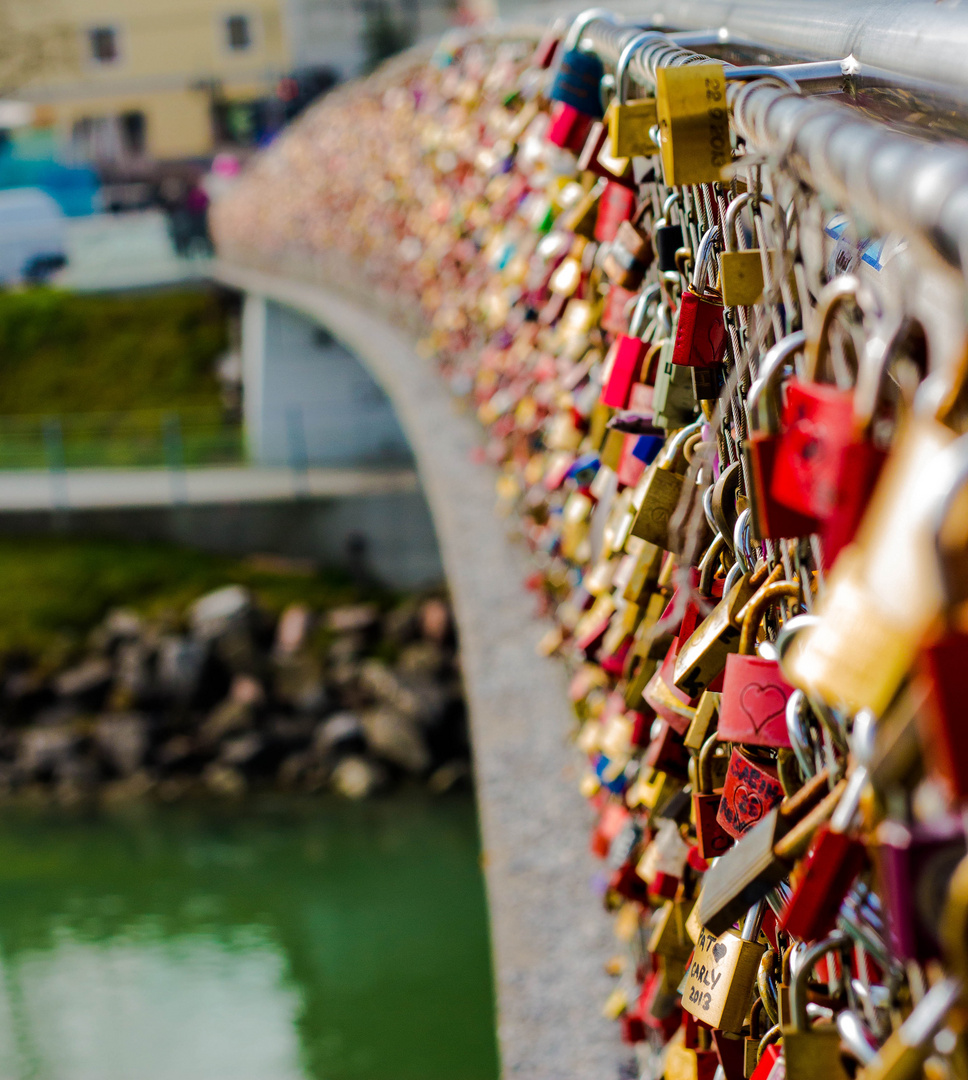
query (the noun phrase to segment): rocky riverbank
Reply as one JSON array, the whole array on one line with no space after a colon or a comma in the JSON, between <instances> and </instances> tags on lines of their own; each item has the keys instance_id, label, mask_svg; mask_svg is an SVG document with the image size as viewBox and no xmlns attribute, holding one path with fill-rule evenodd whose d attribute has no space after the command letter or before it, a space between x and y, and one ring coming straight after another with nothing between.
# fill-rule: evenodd
<instances>
[{"instance_id":1,"label":"rocky riverbank","mask_svg":"<svg viewBox=\"0 0 968 1080\"><path fill-rule=\"evenodd\" d=\"M85 653L69 665L47 672L25 658L9 661L0 686L0 798L53 798L63 802L155 796L166 801L203 793L236 798L252 790L335 791L352 799L369 796L402 781L420 782L442 793L469 776L466 721L452 621L447 605L441 599L407 600L387 611L370 603L314 611L304 604L292 604L275 617L260 607L248 589L230 585L198 598L183 614L148 620L127 609L116 609L91 631Z\"/></svg>"}]
</instances>

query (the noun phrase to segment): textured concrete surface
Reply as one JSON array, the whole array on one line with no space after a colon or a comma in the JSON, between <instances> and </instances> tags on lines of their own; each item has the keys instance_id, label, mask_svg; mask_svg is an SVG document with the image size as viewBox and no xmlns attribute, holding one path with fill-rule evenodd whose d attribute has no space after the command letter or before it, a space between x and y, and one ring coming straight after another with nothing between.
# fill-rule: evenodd
<instances>
[{"instance_id":1,"label":"textured concrete surface","mask_svg":"<svg viewBox=\"0 0 968 1080\"><path fill-rule=\"evenodd\" d=\"M578 756L565 739L570 723L563 666L536 656L535 646L545 627L533 618L533 602L522 585L528 568L524 550L508 541L503 523L494 515L494 472L470 459L481 437L475 421L461 410L429 362L417 358L411 338L366 307L311 283L222 264L213 271L223 284L277 301L321 322L368 366L393 402L413 449L434 520L459 625L463 668L470 709L498 998L498 1031L504 1076L537 1080L609 1080L625 1057L614 1025L602 1018L601 1008L612 986L602 966L614 948L607 919L590 885L599 868L588 852L589 812L577 791Z\"/></svg>"}]
</instances>

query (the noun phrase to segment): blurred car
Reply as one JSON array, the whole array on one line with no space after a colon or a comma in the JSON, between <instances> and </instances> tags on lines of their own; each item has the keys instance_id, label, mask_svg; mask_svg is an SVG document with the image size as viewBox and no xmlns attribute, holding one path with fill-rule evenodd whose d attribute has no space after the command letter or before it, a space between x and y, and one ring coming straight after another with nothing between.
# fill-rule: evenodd
<instances>
[{"instance_id":1,"label":"blurred car","mask_svg":"<svg viewBox=\"0 0 968 1080\"><path fill-rule=\"evenodd\" d=\"M0 191L0 283L7 285L25 282L42 283L67 263L67 243L65 215L54 198L37 188L23 188Z\"/></svg>"}]
</instances>

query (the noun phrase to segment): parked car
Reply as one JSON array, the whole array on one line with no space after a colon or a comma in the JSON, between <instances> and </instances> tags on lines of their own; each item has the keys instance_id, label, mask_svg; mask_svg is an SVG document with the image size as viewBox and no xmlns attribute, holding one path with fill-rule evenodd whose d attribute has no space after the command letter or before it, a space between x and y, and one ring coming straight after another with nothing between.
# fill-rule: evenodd
<instances>
[{"instance_id":1,"label":"parked car","mask_svg":"<svg viewBox=\"0 0 968 1080\"><path fill-rule=\"evenodd\" d=\"M67 262L67 241L65 217L57 202L49 195L37 188L23 188L0 191L0 283L7 285L25 282L42 283Z\"/></svg>"}]
</instances>

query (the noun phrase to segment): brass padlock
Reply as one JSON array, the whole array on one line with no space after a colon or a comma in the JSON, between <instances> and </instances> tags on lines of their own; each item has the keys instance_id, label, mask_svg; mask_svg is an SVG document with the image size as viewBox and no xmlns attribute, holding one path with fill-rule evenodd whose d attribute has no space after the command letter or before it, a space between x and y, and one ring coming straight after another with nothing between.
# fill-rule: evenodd
<instances>
[{"instance_id":1,"label":"brass padlock","mask_svg":"<svg viewBox=\"0 0 968 1080\"><path fill-rule=\"evenodd\" d=\"M724 669L728 655L738 650L741 633L739 615L764 581L767 566L763 564L752 574L743 574L679 650L675 665L674 686L696 699ZM770 582L782 573L782 568L776 568L765 581Z\"/></svg>"},{"instance_id":2,"label":"brass padlock","mask_svg":"<svg viewBox=\"0 0 968 1080\"><path fill-rule=\"evenodd\" d=\"M731 148L726 96L725 66L716 60L702 63L679 66L660 66L656 71L656 96L661 158L665 185L674 186L718 182L721 178L722 169L731 161Z\"/></svg>"},{"instance_id":3,"label":"brass padlock","mask_svg":"<svg viewBox=\"0 0 968 1080\"><path fill-rule=\"evenodd\" d=\"M761 251L758 247L740 251L737 244L738 215L752 197L752 193L744 192L730 202L724 221L725 250L720 255L720 289L724 306L751 306L759 302L763 294L764 282ZM773 203L768 195L760 194L759 201Z\"/></svg>"},{"instance_id":4,"label":"brass padlock","mask_svg":"<svg viewBox=\"0 0 968 1080\"><path fill-rule=\"evenodd\" d=\"M698 939L682 994L682 1007L698 1020L712 1028L736 1032L742 1030L755 988L760 959L768 946L759 940L766 901L760 901L749 910L741 935L730 929L718 937L703 928Z\"/></svg>"},{"instance_id":5,"label":"brass padlock","mask_svg":"<svg viewBox=\"0 0 968 1080\"><path fill-rule=\"evenodd\" d=\"M782 1028L783 1050L787 1080L816 1080L819 1076L827 1080L847 1080L847 1074L841 1061L840 1048L840 1034L835 1024L811 1025L807 1014L807 981L817 960L828 954L842 951L849 942L847 935L841 931L836 931L831 936L807 949L801 958L790 990L791 1024Z\"/></svg>"},{"instance_id":6,"label":"brass padlock","mask_svg":"<svg viewBox=\"0 0 968 1080\"><path fill-rule=\"evenodd\" d=\"M670 521L678 505L685 481L683 476L674 470L678 463L680 451L690 436L700 430L704 419L681 429L671 440L661 456L643 476L633 502L637 507L637 513L632 526L632 534L665 550L676 551L679 547L679 538L670 535Z\"/></svg>"},{"instance_id":7,"label":"brass padlock","mask_svg":"<svg viewBox=\"0 0 968 1080\"><path fill-rule=\"evenodd\" d=\"M649 41L662 36L654 32L646 32L636 36L625 45L617 63L615 73L616 97L609 106L606 116L608 122L611 154L617 158L630 158L636 156L650 156L658 150L650 134L659 121L655 98L644 98L628 102L628 65L637 50Z\"/></svg>"}]
</instances>

